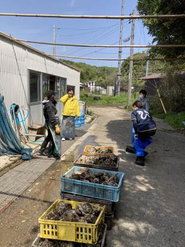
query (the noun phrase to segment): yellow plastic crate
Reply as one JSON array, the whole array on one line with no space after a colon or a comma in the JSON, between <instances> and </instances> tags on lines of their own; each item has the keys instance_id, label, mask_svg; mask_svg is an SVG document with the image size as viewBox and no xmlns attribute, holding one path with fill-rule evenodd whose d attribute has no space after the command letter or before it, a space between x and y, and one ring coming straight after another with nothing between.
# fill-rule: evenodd
<instances>
[{"instance_id":1,"label":"yellow plastic crate","mask_svg":"<svg viewBox=\"0 0 185 247\"><path fill-rule=\"evenodd\" d=\"M96 244L99 238L100 233L103 222L104 224L105 210L105 206L99 205L103 208L102 209L98 218L95 224L92 224L80 222L69 222L61 221L49 220L45 219L48 214L52 211L54 211L57 205L62 201L66 202L71 204L73 209L75 209L78 204L81 204L85 202L80 202L64 200L58 199L45 211L39 219L38 221L40 226L40 238L54 239L59 240L75 242L92 244ZM90 204L93 205L98 205L96 204Z\"/></svg>"},{"instance_id":2,"label":"yellow plastic crate","mask_svg":"<svg viewBox=\"0 0 185 247\"><path fill-rule=\"evenodd\" d=\"M83 151L83 154L86 155L96 155L100 156L104 155L105 156L109 156L113 154L114 154L114 150L112 146L98 146L86 145ZM101 153L95 152L97 151L92 149L96 149L99 148L103 151L107 149L110 149L111 151L111 153Z\"/></svg>"}]
</instances>

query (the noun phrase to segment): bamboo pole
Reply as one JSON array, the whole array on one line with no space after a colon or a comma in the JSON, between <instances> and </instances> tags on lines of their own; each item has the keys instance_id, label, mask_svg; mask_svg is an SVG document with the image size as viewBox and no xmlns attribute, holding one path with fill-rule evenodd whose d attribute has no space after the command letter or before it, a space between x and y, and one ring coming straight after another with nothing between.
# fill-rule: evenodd
<instances>
[{"instance_id":1,"label":"bamboo pole","mask_svg":"<svg viewBox=\"0 0 185 247\"><path fill-rule=\"evenodd\" d=\"M157 93L161 103L163 109L165 114L167 114L167 112L162 99L160 94L159 89L157 89Z\"/></svg>"},{"instance_id":2,"label":"bamboo pole","mask_svg":"<svg viewBox=\"0 0 185 247\"><path fill-rule=\"evenodd\" d=\"M66 18L85 19L130 19L165 19L172 18L170 19L183 18L183 19L185 18L185 14L163 15L131 15L119 16L101 15L69 15L51 14L38 14L14 13L0 13L0 16L19 17L25 17L50 18Z\"/></svg>"},{"instance_id":3,"label":"bamboo pole","mask_svg":"<svg viewBox=\"0 0 185 247\"><path fill-rule=\"evenodd\" d=\"M153 48L151 47L160 48L185 48L185 44L173 44L155 45L101 45L81 44L76 44L58 43L49 42L39 41L35 41L20 39L16 39L16 41L28 43L40 44L61 46L79 47L97 48Z\"/></svg>"},{"instance_id":4,"label":"bamboo pole","mask_svg":"<svg viewBox=\"0 0 185 247\"><path fill-rule=\"evenodd\" d=\"M78 59L91 60L95 60L112 61L145 61L149 60L156 61L170 61L181 60L185 60L185 57L177 58L154 58L148 59L150 58L138 59L127 59L121 58L123 59L113 58L100 58L84 57L69 56L61 55L57 55L55 56L61 58ZM53 54L52 54L48 54L46 55L53 56Z\"/></svg>"}]
</instances>

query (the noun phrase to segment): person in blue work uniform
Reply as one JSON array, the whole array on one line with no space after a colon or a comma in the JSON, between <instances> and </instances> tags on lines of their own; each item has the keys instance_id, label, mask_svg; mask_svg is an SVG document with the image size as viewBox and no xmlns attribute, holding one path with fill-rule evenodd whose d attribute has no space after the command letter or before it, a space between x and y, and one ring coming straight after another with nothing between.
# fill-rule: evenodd
<instances>
[{"instance_id":1,"label":"person in blue work uniform","mask_svg":"<svg viewBox=\"0 0 185 247\"><path fill-rule=\"evenodd\" d=\"M138 100L139 101L142 103L142 109L144 109L149 112L150 108L150 102L148 98L147 99L147 94L146 90L142 89L141 91L140 89ZM134 136L135 132L133 127L132 125L131 131L131 135L132 143L134 142Z\"/></svg>"},{"instance_id":2,"label":"person in blue work uniform","mask_svg":"<svg viewBox=\"0 0 185 247\"><path fill-rule=\"evenodd\" d=\"M149 113L149 112L143 109L141 101L135 101L132 106L133 106L133 111L131 115L131 119L133 123L133 127L135 132L134 137L133 147L127 146L126 151L131 153L135 153L136 155L136 159L135 163L138 165L145 166L144 157L148 154L145 150L146 147L152 143L152 139L151 136L154 136L156 132L156 124Z\"/></svg>"}]
</instances>

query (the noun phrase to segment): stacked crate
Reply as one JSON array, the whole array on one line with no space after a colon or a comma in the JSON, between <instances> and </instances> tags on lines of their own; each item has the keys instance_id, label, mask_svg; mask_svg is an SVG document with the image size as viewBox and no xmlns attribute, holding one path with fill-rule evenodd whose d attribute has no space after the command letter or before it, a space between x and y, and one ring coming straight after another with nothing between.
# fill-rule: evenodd
<instances>
[{"instance_id":1,"label":"stacked crate","mask_svg":"<svg viewBox=\"0 0 185 247\"><path fill-rule=\"evenodd\" d=\"M84 150L83 154L82 154L75 160L73 168L61 177L61 198L69 200L74 200L93 203L97 203L105 205L105 222L107 225L107 230L111 230L112 226L112 222L115 214L116 204L119 200L119 195L120 189L123 185L124 173L118 172L119 166L119 156L114 155L113 147L107 146L95 146L87 145ZM69 179L72 173L79 171L82 167L86 167L90 170L94 172L104 172L112 174L116 174L119 178L119 183L118 187L111 186L98 184L88 183L81 181ZM81 163L80 161L83 155L89 156L87 157L109 156L113 155L117 158L117 162L115 167L111 167L106 165L99 166L91 163ZM101 149L103 153L96 153L96 149ZM110 150L107 153L106 150Z\"/></svg>"},{"instance_id":2,"label":"stacked crate","mask_svg":"<svg viewBox=\"0 0 185 247\"><path fill-rule=\"evenodd\" d=\"M58 199L42 214L38 221L40 226L40 233L33 243L32 247L43 246L39 244L46 239L51 240L56 242L61 241L65 244L68 243L75 243L80 244L85 247L90 245L94 247L104 247L106 235L107 227L104 223L105 210L105 206L94 204L90 205L97 205L101 209L96 221L94 224L90 223L78 222L72 222L48 219L47 216L51 213L55 213L58 205L61 201L72 205L72 209L76 209L77 205L84 203L83 202L71 201L66 200Z\"/></svg>"},{"instance_id":3,"label":"stacked crate","mask_svg":"<svg viewBox=\"0 0 185 247\"><path fill-rule=\"evenodd\" d=\"M56 200L43 214L39 219L40 231L39 235L32 244L33 247L38 247L44 239L56 241L62 241L64 245L69 243L74 244L82 244L79 246L90 247L104 247L105 243L107 229L112 229L112 220L114 216L116 204L119 200L119 196L120 190L123 185L124 173L118 172L119 166L119 157L116 155L117 161L115 167L106 166L102 164L101 166L96 165L91 162L90 164L86 163L82 164L78 162L81 156L74 162L74 167L73 167L61 177L61 199ZM54 212L57 206L62 201L70 203L73 209L79 204L82 203L98 204L102 209L95 223L95 224L79 222L71 222L55 220L48 220L46 216L51 212ZM111 175L116 174L119 179L119 183L117 187L95 183L88 182L71 179L71 175L76 172L79 172L83 169L87 169L94 173L107 173ZM97 147L103 150L102 154L91 151L97 148L87 145L84 150L83 155L87 155L89 157L94 157L106 155L109 156L114 154L112 147ZM108 152L104 151L108 150Z\"/></svg>"}]
</instances>

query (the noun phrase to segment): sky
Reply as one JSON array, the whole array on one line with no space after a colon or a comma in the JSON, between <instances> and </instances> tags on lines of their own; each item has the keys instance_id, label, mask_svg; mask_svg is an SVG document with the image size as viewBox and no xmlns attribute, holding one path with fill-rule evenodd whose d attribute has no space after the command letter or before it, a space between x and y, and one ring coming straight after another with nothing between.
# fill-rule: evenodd
<instances>
[{"instance_id":1,"label":"sky","mask_svg":"<svg viewBox=\"0 0 185 247\"><path fill-rule=\"evenodd\" d=\"M72 19L42 18L3 17L0 17L0 31L5 33L15 38L20 39L40 41L53 42L53 25L56 25L56 43L104 44L119 44L120 20L106 20ZM1 8L0 12L19 13L50 14L83 15L121 15L121 6L122 0L15 0L1 0ZM87 48L69 47L56 47L56 54L61 55L101 58L118 58L118 49ZM135 20L135 35L134 44L148 44L152 42L152 37L148 35L147 29L143 27L142 20ZM117 67L117 61L100 61L78 60L69 59L73 61L84 62L92 65L101 66L108 66ZM124 15L130 15L135 8L136 10L137 0L125 0ZM123 40L131 36L131 24L128 20L124 20L123 36ZM47 53L53 54L53 46L29 44L32 46ZM124 51L122 57L125 58L129 56L130 52L128 48L122 50ZM138 48L133 51L138 52L143 50ZM130 41L129 41L123 44L130 44Z\"/></svg>"}]
</instances>

